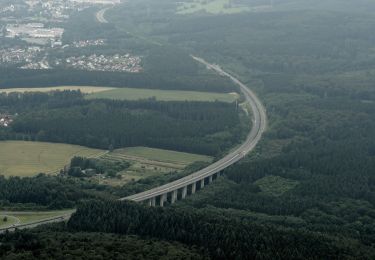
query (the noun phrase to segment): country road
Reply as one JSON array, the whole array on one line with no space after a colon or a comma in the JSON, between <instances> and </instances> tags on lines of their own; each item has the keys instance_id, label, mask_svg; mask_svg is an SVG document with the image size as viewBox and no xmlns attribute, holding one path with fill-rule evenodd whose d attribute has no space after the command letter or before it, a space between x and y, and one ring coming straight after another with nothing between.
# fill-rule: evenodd
<instances>
[{"instance_id":1,"label":"country road","mask_svg":"<svg viewBox=\"0 0 375 260\"><path fill-rule=\"evenodd\" d=\"M254 93L244 84L236 78L223 70L218 65L210 64L200 57L190 56L196 61L204 65L209 69L213 70L222 76L229 77L235 84L239 86L247 101L251 105L253 116L253 126L244 143L236 149L218 161L203 169L188 176L164 185L154 188L150 190L123 198L120 200L130 200L138 202L154 198L187 186L212 175L232 165L242 159L247 154L252 151L261 138L262 134L266 130L267 122L267 118L265 109L260 101Z\"/></svg>"},{"instance_id":2,"label":"country road","mask_svg":"<svg viewBox=\"0 0 375 260\"><path fill-rule=\"evenodd\" d=\"M40 225L46 224L53 223L61 222L69 220L71 216L74 212L70 213L69 213L59 216L57 216L40 220L24 224L19 224L19 221L11 226L0 228L0 234L4 233L7 231L15 231L15 229L28 229L36 227ZM6 212L9 214L13 213L14 215L14 212Z\"/></svg>"},{"instance_id":3,"label":"country road","mask_svg":"<svg viewBox=\"0 0 375 260\"><path fill-rule=\"evenodd\" d=\"M105 19L105 15L106 11L113 7L114 6L109 6L111 7L107 7L100 10L96 13L96 18L99 23L107 23L109 22Z\"/></svg>"},{"instance_id":4,"label":"country road","mask_svg":"<svg viewBox=\"0 0 375 260\"><path fill-rule=\"evenodd\" d=\"M143 192L119 199L120 200L130 200L138 202L175 190L202 179L220 171L232 165L242 159L247 154L254 149L254 148L260 140L267 126L267 118L265 109L260 101L257 97L248 87L233 76L223 70L217 65L211 64L200 58L192 56L193 59L223 76L228 77L237 85L238 85L252 108L253 118L253 126L244 143L223 158L217 161L209 166L190 175L180 179L144 192ZM59 216L31 223L16 226L19 229L32 228L44 224L65 221L69 219L72 213L61 216ZM5 232L5 230L15 230L14 226L9 228L4 228L0 229L0 233Z\"/></svg>"}]
</instances>

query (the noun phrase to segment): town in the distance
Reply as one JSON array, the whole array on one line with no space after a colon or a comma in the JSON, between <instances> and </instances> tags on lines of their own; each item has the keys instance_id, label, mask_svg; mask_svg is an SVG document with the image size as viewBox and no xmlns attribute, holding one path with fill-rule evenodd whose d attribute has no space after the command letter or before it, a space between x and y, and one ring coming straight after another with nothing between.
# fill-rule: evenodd
<instances>
[{"instance_id":1,"label":"town in the distance","mask_svg":"<svg viewBox=\"0 0 375 260\"><path fill-rule=\"evenodd\" d=\"M93 52L88 54L61 57L58 53L69 51L76 53L85 48L106 45L107 39L97 38L85 40L70 41L63 38L65 27L72 13L90 8L99 8L119 4L121 0L52 0L48 1L38 0L19 0L15 1L0 1L0 37L5 44L0 45L0 66L5 67L15 67L23 69L51 69L66 68L91 71L110 71L138 73L142 70L142 57L131 53L98 54Z\"/></svg>"}]
</instances>

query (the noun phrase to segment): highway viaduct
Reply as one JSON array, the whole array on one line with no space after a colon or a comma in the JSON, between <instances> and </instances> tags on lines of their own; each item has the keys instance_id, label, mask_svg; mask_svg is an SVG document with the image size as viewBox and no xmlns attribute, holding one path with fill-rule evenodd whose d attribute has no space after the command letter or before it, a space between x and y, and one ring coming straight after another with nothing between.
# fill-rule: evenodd
<instances>
[{"instance_id":1,"label":"highway viaduct","mask_svg":"<svg viewBox=\"0 0 375 260\"><path fill-rule=\"evenodd\" d=\"M183 199L208 185L222 173L224 169L232 165L240 160L252 151L261 138L262 134L266 130L267 120L265 109L255 94L236 78L223 70L218 65L210 64L200 58L192 56L192 58L223 76L228 77L239 87L251 107L253 116L253 123L252 128L244 143L238 147L221 159L205 168L185 177L147 191L136 194L120 199L146 203L151 206L164 206L167 201L173 204L179 199ZM4 228L0 229L0 234L7 230L12 231L16 229L26 229L35 227L42 224L65 221L69 219L73 213L62 216L59 216L39 221L17 226Z\"/></svg>"},{"instance_id":2,"label":"highway viaduct","mask_svg":"<svg viewBox=\"0 0 375 260\"><path fill-rule=\"evenodd\" d=\"M211 64L198 57L192 56L193 59L207 67L207 68L216 72L223 76L230 78L240 89L246 100L250 105L252 110L253 120L252 128L244 143L223 158L203 169L188 176L150 190L119 199L122 200L129 200L137 202L144 202L151 206L164 206L168 200L172 205L179 199L183 199L187 196L195 193L198 189L202 189L218 177L224 169L232 165L240 160L252 151L261 138L262 134L266 130L267 120L265 108L255 94L244 84L236 78L223 70L217 65Z\"/></svg>"}]
</instances>

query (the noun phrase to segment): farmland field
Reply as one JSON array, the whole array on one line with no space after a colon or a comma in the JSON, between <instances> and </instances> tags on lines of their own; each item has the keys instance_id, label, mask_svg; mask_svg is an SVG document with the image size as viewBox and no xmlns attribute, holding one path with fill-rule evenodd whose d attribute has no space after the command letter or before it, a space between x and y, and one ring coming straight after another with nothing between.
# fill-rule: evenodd
<instances>
[{"instance_id":1,"label":"farmland field","mask_svg":"<svg viewBox=\"0 0 375 260\"><path fill-rule=\"evenodd\" d=\"M62 91L65 90L81 90L82 93L87 93L87 94L100 92L104 91L113 90L114 88L109 87L105 87L85 86L59 86L55 87L35 88L16 88L4 89L0 89L0 93L21 92L48 92L58 90Z\"/></svg>"},{"instance_id":2,"label":"farmland field","mask_svg":"<svg viewBox=\"0 0 375 260\"><path fill-rule=\"evenodd\" d=\"M234 102L238 97L238 93L219 93L207 92L189 91L167 90L144 89L128 88L119 88L115 89L94 93L87 96L88 99L104 98L108 99L125 100L135 100L153 98L160 101L213 101Z\"/></svg>"},{"instance_id":3,"label":"farmland field","mask_svg":"<svg viewBox=\"0 0 375 260\"><path fill-rule=\"evenodd\" d=\"M208 156L195 154L160 149L144 147L128 147L130 148L119 149L114 151L114 153L122 154L126 156L138 157L142 157L146 159L157 161L167 162L179 164L183 164L187 165L196 161L201 161L210 162L213 158Z\"/></svg>"},{"instance_id":4,"label":"farmland field","mask_svg":"<svg viewBox=\"0 0 375 260\"><path fill-rule=\"evenodd\" d=\"M7 177L12 176L19 176L24 177L29 176L33 176L41 172L49 174L55 173L69 163L70 159L75 156L93 157L104 153L104 150L93 149L85 147L73 145L52 143L15 141L2 141L0 144L0 175L3 175Z\"/></svg>"}]
</instances>

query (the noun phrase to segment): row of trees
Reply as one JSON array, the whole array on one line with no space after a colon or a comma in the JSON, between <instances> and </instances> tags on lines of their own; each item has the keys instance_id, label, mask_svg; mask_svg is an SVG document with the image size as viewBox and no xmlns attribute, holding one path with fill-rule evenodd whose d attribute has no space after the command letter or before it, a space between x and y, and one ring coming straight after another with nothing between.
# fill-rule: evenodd
<instances>
[{"instance_id":1,"label":"row of trees","mask_svg":"<svg viewBox=\"0 0 375 260\"><path fill-rule=\"evenodd\" d=\"M130 163L127 161L115 161L93 158L87 158L76 156L71 159L70 167L67 173L71 176L78 177L89 177L95 174L105 174L109 177L116 177L119 172L124 170L130 167Z\"/></svg>"}]
</instances>

